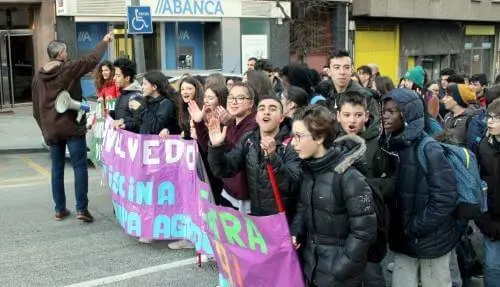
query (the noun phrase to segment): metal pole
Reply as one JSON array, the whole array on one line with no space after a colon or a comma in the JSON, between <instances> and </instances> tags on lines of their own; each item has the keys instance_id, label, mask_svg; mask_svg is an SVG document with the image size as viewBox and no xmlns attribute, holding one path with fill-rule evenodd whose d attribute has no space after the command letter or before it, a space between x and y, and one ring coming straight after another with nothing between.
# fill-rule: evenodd
<instances>
[{"instance_id":1,"label":"metal pole","mask_svg":"<svg viewBox=\"0 0 500 287\"><path fill-rule=\"evenodd\" d=\"M175 38L174 36L175 42L175 51L176 65L175 69L179 69L180 64L179 61L179 25L178 21L176 21L175 24Z\"/></svg>"},{"instance_id":2,"label":"metal pole","mask_svg":"<svg viewBox=\"0 0 500 287\"><path fill-rule=\"evenodd\" d=\"M345 5L346 11L345 20L346 18L345 25L345 50L348 50L349 48L349 13L349 3L346 3Z\"/></svg>"},{"instance_id":3,"label":"metal pole","mask_svg":"<svg viewBox=\"0 0 500 287\"><path fill-rule=\"evenodd\" d=\"M137 73L145 73L146 71L145 59L144 48L144 44L143 35L139 34L135 34L133 37L134 41L134 55L135 61L137 68ZM135 6L139 6L140 4L140 0L131 0L131 4Z\"/></svg>"}]
</instances>

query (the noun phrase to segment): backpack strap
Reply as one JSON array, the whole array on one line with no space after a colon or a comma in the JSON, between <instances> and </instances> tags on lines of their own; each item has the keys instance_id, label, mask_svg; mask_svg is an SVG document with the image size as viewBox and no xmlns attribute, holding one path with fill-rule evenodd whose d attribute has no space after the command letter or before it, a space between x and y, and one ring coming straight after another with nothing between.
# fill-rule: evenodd
<instances>
[{"instance_id":1,"label":"backpack strap","mask_svg":"<svg viewBox=\"0 0 500 287\"><path fill-rule=\"evenodd\" d=\"M417 158L421 167L426 175L428 171L427 166L427 162L425 154L425 146L429 143L434 141L435 140L431 137L427 135L425 135L419 142L417 146Z\"/></svg>"}]
</instances>

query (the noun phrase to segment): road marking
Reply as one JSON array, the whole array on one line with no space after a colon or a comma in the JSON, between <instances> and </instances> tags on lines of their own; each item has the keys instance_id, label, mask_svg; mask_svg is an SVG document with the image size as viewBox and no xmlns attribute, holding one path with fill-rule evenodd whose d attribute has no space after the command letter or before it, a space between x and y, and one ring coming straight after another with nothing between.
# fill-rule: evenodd
<instances>
[{"instance_id":1,"label":"road marking","mask_svg":"<svg viewBox=\"0 0 500 287\"><path fill-rule=\"evenodd\" d=\"M39 186L43 184L51 185L50 184L50 179L45 178L37 181L27 182L28 183L8 184L2 184L0 181L0 190L4 189L13 188L30 187L35 186ZM100 178L102 177L99 176L95 177L89 177L89 181L102 179ZM75 179L71 178L73 179L65 180L65 183L73 183Z\"/></svg>"},{"instance_id":2,"label":"road marking","mask_svg":"<svg viewBox=\"0 0 500 287\"><path fill-rule=\"evenodd\" d=\"M42 181L46 181L47 179L38 175L34 176L28 176L18 177L7 179L0 180L0 185L5 184L20 182Z\"/></svg>"},{"instance_id":3,"label":"road marking","mask_svg":"<svg viewBox=\"0 0 500 287\"><path fill-rule=\"evenodd\" d=\"M22 156L21 159L30 167L37 172L43 176L47 178L50 178L50 171L47 169L36 163L26 156Z\"/></svg>"},{"instance_id":4,"label":"road marking","mask_svg":"<svg viewBox=\"0 0 500 287\"><path fill-rule=\"evenodd\" d=\"M65 286L66 287L87 287L100 286L117 282L128 280L133 278L142 276L167 270L189 265L195 265L197 258L189 258L164 264L141 269L125 273L93 280L88 281Z\"/></svg>"}]
</instances>

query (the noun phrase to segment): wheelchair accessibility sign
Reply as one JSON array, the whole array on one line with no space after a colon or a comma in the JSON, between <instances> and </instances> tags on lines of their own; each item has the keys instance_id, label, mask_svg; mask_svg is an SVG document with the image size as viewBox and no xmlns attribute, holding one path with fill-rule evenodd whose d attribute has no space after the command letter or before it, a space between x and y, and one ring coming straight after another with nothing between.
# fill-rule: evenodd
<instances>
[{"instance_id":1,"label":"wheelchair accessibility sign","mask_svg":"<svg viewBox=\"0 0 500 287\"><path fill-rule=\"evenodd\" d=\"M130 34L149 34L153 33L153 29L151 9L149 6L127 6L128 32Z\"/></svg>"}]
</instances>

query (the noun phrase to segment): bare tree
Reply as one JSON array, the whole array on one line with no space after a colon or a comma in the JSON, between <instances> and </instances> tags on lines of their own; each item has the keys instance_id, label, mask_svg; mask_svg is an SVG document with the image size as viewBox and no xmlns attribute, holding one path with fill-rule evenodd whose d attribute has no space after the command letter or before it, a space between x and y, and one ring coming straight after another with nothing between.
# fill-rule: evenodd
<instances>
[{"instance_id":1,"label":"bare tree","mask_svg":"<svg viewBox=\"0 0 500 287\"><path fill-rule=\"evenodd\" d=\"M292 10L290 30L291 37L290 48L292 52L294 52L298 60L302 62L307 54L316 52L321 53L327 52L332 49L332 38L330 21L331 15L330 10L332 1L327 0L291 0ZM281 7L279 0L277 0L277 6Z\"/></svg>"}]
</instances>

